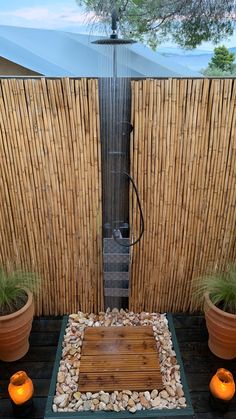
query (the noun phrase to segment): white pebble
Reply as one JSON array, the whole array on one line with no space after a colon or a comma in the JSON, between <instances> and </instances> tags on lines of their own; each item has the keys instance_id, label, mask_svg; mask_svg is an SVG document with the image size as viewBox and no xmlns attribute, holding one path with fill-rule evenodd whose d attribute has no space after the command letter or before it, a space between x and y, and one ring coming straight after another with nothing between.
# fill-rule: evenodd
<instances>
[{"instance_id":1,"label":"white pebble","mask_svg":"<svg viewBox=\"0 0 236 419\"><path fill-rule=\"evenodd\" d=\"M162 390L159 394L161 398L166 399L168 398L168 394L166 390Z\"/></svg>"},{"instance_id":2,"label":"white pebble","mask_svg":"<svg viewBox=\"0 0 236 419\"><path fill-rule=\"evenodd\" d=\"M52 408L53 410L53 412L57 412L57 408L56 404L53 404Z\"/></svg>"},{"instance_id":3,"label":"white pebble","mask_svg":"<svg viewBox=\"0 0 236 419\"><path fill-rule=\"evenodd\" d=\"M106 404L105 403L101 401L98 406L99 410L105 410L106 408Z\"/></svg>"},{"instance_id":4,"label":"white pebble","mask_svg":"<svg viewBox=\"0 0 236 419\"><path fill-rule=\"evenodd\" d=\"M105 405L109 403L110 397L108 393L105 393L101 395L100 398L101 402L104 402L105 404Z\"/></svg>"},{"instance_id":5,"label":"white pebble","mask_svg":"<svg viewBox=\"0 0 236 419\"><path fill-rule=\"evenodd\" d=\"M156 407L159 406L161 401L159 397L157 397L153 400L151 400L151 403L152 407Z\"/></svg>"},{"instance_id":6,"label":"white pebble","mask_svg":"<svg viewBox=\"0 0 236 419\"><path fill-rule=\"evenodd\" d=\"M148 402L149 401L151 400L151 396L149 391L145 391L144 394L144 396Z\"/></svg>"},{"instance_id":7,"label":"white pebble","mask_svg":"<svg viewBox=\"0 0 236 419\"><path fill-rule=\"evenodd\" d=\"M134 406L129 409L129 410L131 413L135 413L137 409L137 408L138 407Z\"/></svg>"},{"instance_id":8,"label":"white pebble","mask_svg":"<svg viewBox=\"0 0 236 419\"><path fill-rule=\"evenodd\" d=\"M179 400L180 405L185 405L186 404L186 400L185 397L181 397Z\"/></svg>"},{"instance_id":9,"label":"white pebble","mask_svg":"<svg viewBox=\"0 0 236 419\"><path fill-rule=\"evenodd\" d=\"M158 390L157 389L153 389L155 390L152 390L151 394L151 398L154 399L156 398L158 394Z\"/></svg>"}]
</instances>

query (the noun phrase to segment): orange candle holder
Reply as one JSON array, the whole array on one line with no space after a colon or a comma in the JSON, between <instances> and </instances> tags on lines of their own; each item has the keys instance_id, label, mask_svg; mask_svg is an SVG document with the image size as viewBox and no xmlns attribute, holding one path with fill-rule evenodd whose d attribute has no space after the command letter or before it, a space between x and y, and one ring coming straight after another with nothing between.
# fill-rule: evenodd
<instances>
[{"instance_id":1,"label":"orange candle holder","mask_svg":"<svg viewBox=\"0 0 236 419\"><path fill-rule=\"evenodd\" d=\"M22 371L17 371L10 379L10 384L9 382L8 390L12 405L14 414L17 417L26 417L32 412L33 404L33 397L34 389L32 380L27 376L26 372Z\"/></svg>"},{"instance_id":2,"label":"orange candle holder","mask_svg":"<svg viewBox=\"0 0 236 419\"><path fill-rule=\"evenodd\" d=\"M235 384L233 376L231 372L221 367L212 378L209 385L210 391L210 401L213 409L223 411L227 411L229 406L230 402L234 396L235 392Z\"/></svg>"}]
</instances>

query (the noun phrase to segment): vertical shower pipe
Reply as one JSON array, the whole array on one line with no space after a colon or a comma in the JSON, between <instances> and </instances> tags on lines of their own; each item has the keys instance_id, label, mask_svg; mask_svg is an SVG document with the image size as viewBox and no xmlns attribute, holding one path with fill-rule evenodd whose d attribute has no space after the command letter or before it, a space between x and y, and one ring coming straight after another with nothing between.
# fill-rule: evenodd
<instances>
[{"instance_id":1,"label":"vertical shower pipe","mask_svg":"<svg viewBox=\"0 0 236 419\"><path fill-rule=\"evenodd\" d=\"M112 14L112 33L110 38L98 40L93 43L100 45L109 45L112 50L112 77L99 78L99 90L101 130L102 168L103 224L103 268L105 308L109 307L128 308L129 283L130 242L129 237L129 181L131 180L137 194L136 187L129 175L130 163L130 135L132 128L130 121L131 115L131 92L130 79L127 77L119 77L117 61L117 46L122 45L132 44L134 40L129 40L119 39L117 35L117 20L116 13L113 9ZM138 204L140 204L139 197Z\"/></svg>"}]
</instances>

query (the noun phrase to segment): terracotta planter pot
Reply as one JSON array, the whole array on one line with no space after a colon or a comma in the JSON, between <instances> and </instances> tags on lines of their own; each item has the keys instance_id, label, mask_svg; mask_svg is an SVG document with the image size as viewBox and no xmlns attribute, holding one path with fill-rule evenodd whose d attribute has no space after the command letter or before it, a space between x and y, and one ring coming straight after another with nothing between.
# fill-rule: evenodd
<instances>
[{"instance_id":1,"label":"terracotta planter pot","mask_svg":"<svg viewBox=\"0 0 236 419\"><path fill-rule=\"evenodd\" d=\"M29 348L29 335L31 330L33 317L34 313L34 304L33 297L32 293L28 290L26 290L28 297L27 303L19 310L9 315L4 316L0 316L0 360L5 361L14 361L19 359L23 357L27 352Z\"/></svg>"},{"instance_id":2,"label":"terracotta planter pot","mask_svg":"<svg viewBox=\"0 0 236 419\"><path fill-rule=\"evenodd\" d=\"M217 356L223 359L234 359L236 356L236 315L225 312L216 307L211 301L209 297L209 293L205 293L205 297L204 310L209 337L208 344L211 351Z\"/></svg>"}]
</instances>

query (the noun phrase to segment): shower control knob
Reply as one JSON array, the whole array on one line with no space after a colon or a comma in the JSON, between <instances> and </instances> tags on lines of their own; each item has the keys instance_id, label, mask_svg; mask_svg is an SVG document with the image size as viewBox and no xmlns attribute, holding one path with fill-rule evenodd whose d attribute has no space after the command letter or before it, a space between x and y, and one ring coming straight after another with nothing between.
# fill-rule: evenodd
<instances>
[{"instance_id":1,"label":"shower control knob","mask_svg":"<svg viewBox=\"0 0 236 419\"><path fill-rule=\"evenodd\" d=\"M113 231L113 235L114 239L122 239L122 235L120 230L118 229L114 229Z\"/></svg>"}]
</instances>

